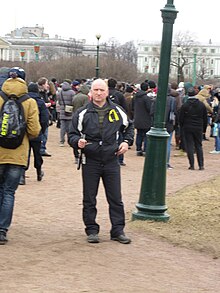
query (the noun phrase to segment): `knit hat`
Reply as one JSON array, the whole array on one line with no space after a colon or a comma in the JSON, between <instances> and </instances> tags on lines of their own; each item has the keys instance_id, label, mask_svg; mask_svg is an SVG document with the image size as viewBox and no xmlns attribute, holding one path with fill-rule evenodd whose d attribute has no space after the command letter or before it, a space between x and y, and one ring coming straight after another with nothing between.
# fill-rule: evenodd
<instances>
[{"instance_id":1,"label":"knit hat","mask_svg":"<svg viewBox=\"0 0 220 293\"><path fill-rule=\"evenodd\" d=\"M32 92L39 93L39 91L38 84L33 82L30 82L28 86L28 92Z\"/></svg>"},{"instance_id":2,"label":"knit hat","mask_svg":"<svg viewBox=\"0 0 220 293\"><path fill-rule=\"evenodd\" d=\"M194 96L196 95L196 91L195 91L194 87L190 87L189 89L188 87L188 95L189 97Z\"/></svg>"},{"instance_id":3,"label":"knit hat","mask_svg":"<svg viewBox=\"0 0 220 293\"><path fill-rule=\"evenodd\" d=\"M75 79L72 83L73 86L76 86L80 84L80 82L76 80Z\"/></svg>"},{"instance_id":4,"label":"knit hat","mask_svg":"<svg viewBox=\"0 0 220 293\"><path fill-rule=\"evenodd\" d=\"M25 80L25 72L22 68L18 67L14 67L10 69L8 75L9 78L17 78L17 77L22 79Z\"/></svg>"}]
</instances>

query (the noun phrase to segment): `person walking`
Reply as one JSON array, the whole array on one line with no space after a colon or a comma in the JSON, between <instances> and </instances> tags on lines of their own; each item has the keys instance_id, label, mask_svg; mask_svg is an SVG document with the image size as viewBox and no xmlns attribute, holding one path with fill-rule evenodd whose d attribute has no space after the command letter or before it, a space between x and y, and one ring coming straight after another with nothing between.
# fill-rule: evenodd
<instances>
[{"instance_id":1,"label":"person walking","mask_svg":"<svg viewBox=\"0 0 220 293\"><path fill-rule=\"evenodd\" d=\"M199 166L199 170L204 170L204 161L202 145L203 136L204 130L207 126L207 111L204 103L199 100L196 95L195 89L192 87L188 89L188 98L186 102L182 105L180 109L179 122L181 127L182 127L185 139L186 147L187 154L190 165L188 169L193 170L195 169L194 164L194 151L196 152L198 164Z\"/></svg>"},{"instance_id":2,"label":"person walking","mask_svg":"<svg viewBox=\"0 0 220 293\"><path fill-rule=\"evenodd\" d=\"M71 147L81 149L82 163L83 197L83 219L85 226L85 231L87 235L87 241L90 243L99 243L99 225L96 221L97 210L96 205L96 200L100 178L102 178L109 207L109 212L111 223L111 229L110 234L111 240L117 241L124 244L128 244L132 241L124 234L125 222L125 215L121 192L120 166L117 157L128 150L128 146L133 144L134 134L133 124L129 120L124 110L119 106L111 102L108 96L108 87L104 80L100 79L96 79L92 84L91 88L92 100L85 106L77 110L73 117L68 140ZM123 140L119 145L118 140L118 134L120 130L123 134Z\"/></svg>"},{"instance_id":3,"label":"person walking","mask_svg":"<svg viewBox=\"0 0 220 293\"><path fill-rule=\"evenodd\" d=\"M11 149L0 147L0 245L4 245L8 241L7 237L7 233L12 221L15 197L15 193L19 185L21 174L28 161L29 141L29 137L37 137L41 129L39 121L38 108L36 101L31 98L27 98L22 104L24 111L25 120L27 124L25 134L21 144L16 149ZM22 68L14 67L9 72L10 79L9 77L2 85L2 91L9 96L13 94L19 98L20 97L28 93L27 86L25 80L25 73ZM0 94L0 109L5 101Z\"/></svg>"},{"instance_id":4,"label":"person walking","mask_svg":"<svg viewBox=\"0 0 220 293\"><path fill-rule=\"evenodd\" d=\"M68 135L69 130L72 117L73 109L73 98L75 94L73 90L72 89L71 84L66 81L64 81L62 85L62 89L61 90L57 95L58 104L60 105L60 146L63 147L65 142L65 135ZM71 108L70 112L67 112L66 110L66 106L71 106Z\"/></svg>"}]
</instances>

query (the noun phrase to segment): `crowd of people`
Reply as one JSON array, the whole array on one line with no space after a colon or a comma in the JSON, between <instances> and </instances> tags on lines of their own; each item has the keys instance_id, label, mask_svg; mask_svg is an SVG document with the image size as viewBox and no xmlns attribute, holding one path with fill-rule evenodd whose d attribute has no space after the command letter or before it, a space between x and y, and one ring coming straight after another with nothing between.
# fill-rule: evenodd
<instances>
[{"instance_id":1,"label":"crowd of people","mask_svg":"<svg viewBox=\"0 0 220 293\"><path fill-rule=\"evenodd\" d=\"M110 238L126 245L132 241L124 233L125 219L120 180L120 166L125 167L125 152L135 143L136 156L146 157L147 147L147 133L154 124L154 118L157 102L157 82L152 80L145 80L140 84L130 84L119 82L113 78L88 80L84 79L65 79L59 84L55 77L50 80L44 76L27 84L25 80L25 72L20 68L10 68L4 82L0 82L1 90L8 96L13 95L18 98L26 93L30 98L22 102L26 121L26 132L21 145L15 149L8 149L0 146L0 244L5 244L7 240L7 232L11 224L14 204L14 196L19 184L25 185L25 172L29 169L31 149L33 151L35 168L38 182L42 180L44 175L43 166L44 158L53 156L47 149L47 143L49 135L49 127L55 124L59 132L58 144L62 148L66 143L73 148L73 156L78 169L82 168L83 194L83 219L88 243L99 243L99 226L96 220L96 199L100 177L103 181L109 208L109 215L111 223ZM211 130L210 136L215 137L215 147L211 154L220 154L220 109L219 104L220 90L212 85L194 86L189 82L172 83L168 84L166 100L165 117L165 126L169 136L167 143L167 170L173 169L170 162L171 146L174 140L176 149L187 154L189 165L189 170L195 170L194 154L196 153L199 170L204 170L204 158L202 144L203 140L209 140L206 136L208 124ZM4 101L0 93L0 109L3 105Z\"/></svg>"}]
</instances>

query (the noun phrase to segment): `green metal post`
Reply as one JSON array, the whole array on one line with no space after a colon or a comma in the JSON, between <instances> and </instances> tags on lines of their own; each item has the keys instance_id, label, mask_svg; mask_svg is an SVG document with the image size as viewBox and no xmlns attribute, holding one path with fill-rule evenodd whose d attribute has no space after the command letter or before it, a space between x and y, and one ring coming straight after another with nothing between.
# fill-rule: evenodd
<instances>
[{"instance_id":1,"label":"green metal post","mask_svg":"<svg viewBox=\"0 0 220 293\"><path fill-rule=\"evenodd\" d=\"M178 12L173 5L173 0L168 0L164 9L161 9L163 21L163 30L160 57L160 63L158 85L158 92L156 102L156 107L154 121L154 125L147 134L147 149L143 173L142 182L139 201L136 205L137 211L132 213L132 220L148 220L167 221L170 216L166 213L167 207L165 203L166 178L167 140L169 135L165 127L165 115L167 92L169 77L170 60L173 29L173 25Z\"/></svg>"},{"instance_id":2,"label":"green metal post","mask_svg":"<svg viewBox=\"0 0 220 293\"><path fill-rule=\"evenodd\" d=\"M99 40L101 37L102 36L98 34L96 35L97 41L97 49L96 64L96 78L99 78Z\"/></svg>"},{"instance_id":3,"label":"green metal post","mask_svg":"<svg viewBox=\"0 0 220 293\"><path fill-rule=\"evenodd\" d=\"M194 53L194 57L193 68L193 86L197 85L196 84L196 55L197 57L196 53Z\"/></svg>"},{"instance_id":4,"label":"green metal post","mask_svg":"<svg viewBox=\"0 0 220 293\"><path fill-rule=\"evenodd\" d=\"M180 52L178 52L178 70L177 81L178 86L180 82Z\"/></svg>"}]
</instances>

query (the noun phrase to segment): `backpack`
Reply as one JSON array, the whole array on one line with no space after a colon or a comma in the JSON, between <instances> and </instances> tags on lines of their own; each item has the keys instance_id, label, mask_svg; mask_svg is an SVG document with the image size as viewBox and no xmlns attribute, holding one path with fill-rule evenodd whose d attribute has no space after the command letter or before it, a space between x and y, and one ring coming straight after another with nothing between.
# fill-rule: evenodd
<instances>
[{"instance_id":1,"label":"backpack","mask_svg":"<svg viewBox=\"0 0 220 293\"><path fill-rule=\"evenodd\" d=\"M30 98L28 95L24 95L18 98L16 95L12 95L8 96L1 90L0 95L4 100L4 102L0 110L0 146L4 148L15 149L20 146L23 140L26 130L26 124L22 102Z\"/></svg>"}]
</instances>

